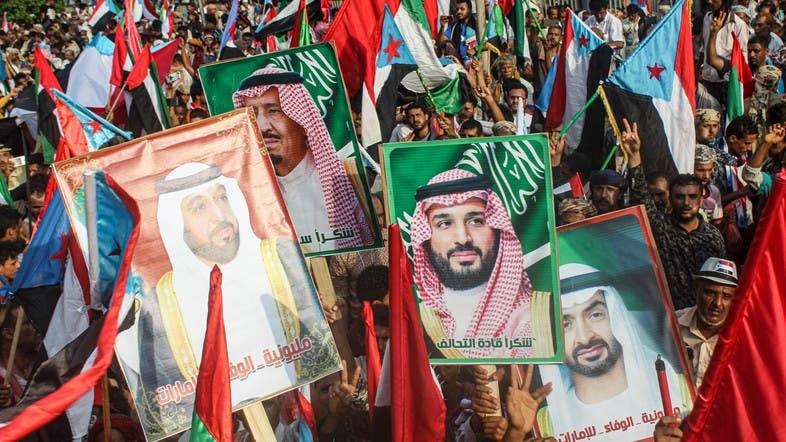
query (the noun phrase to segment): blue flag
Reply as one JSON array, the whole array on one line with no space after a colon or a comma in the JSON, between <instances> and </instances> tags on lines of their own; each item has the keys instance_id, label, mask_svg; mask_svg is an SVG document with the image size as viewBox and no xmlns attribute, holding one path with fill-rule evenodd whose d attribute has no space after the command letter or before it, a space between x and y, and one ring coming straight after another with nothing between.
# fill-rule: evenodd
<instances>
[{"instance_id":1,"label":"blue flag","mask_svg":"<svg viewBox=\"0 0 786 442\"><path fill-rule=\"evenodd\" d=\"M233 0L228 19L223 31L219 52L219 55L230 41L234 41L235 35L235 31L237 19L238 11L238 0Z\"/></svg>"},{"instance_id":2,"label":"blue flag","mask_svg":"<svg viewBox=\"0 0 786 442\"><path fill-rule=\"evenodd\" d=\"M63 280L70 225L59 190L56 190L41 216L41 220L25 253L19 271L11 286L12 293L18 290L60 284Z\"/></svg>"}]
</instances>

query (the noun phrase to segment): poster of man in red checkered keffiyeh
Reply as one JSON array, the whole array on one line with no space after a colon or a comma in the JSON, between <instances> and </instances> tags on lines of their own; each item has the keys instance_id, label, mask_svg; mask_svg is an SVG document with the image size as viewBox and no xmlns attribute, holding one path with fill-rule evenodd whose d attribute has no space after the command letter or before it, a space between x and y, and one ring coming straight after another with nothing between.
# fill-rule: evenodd
<instances>
[{"instance_id":1,"label":"poster of man in red checkered keffiyeh","mask_svg":"<svg viewBox=\"0 0 786 442\"><path fill-rule=\"evenodd\" d=\"M523 137L492 138L480 143L465 139L441 143L438 149L426 143L398 143L385 146L384 159L391 218L401 226L402 237L409 246L419 311L431 363L464 363L520 361L525 360L551 361L559 356L562 340L556 325L555 249L551 217L550 178L544 166L549 143L543 135Z\"/></svg>"}]
</instances>

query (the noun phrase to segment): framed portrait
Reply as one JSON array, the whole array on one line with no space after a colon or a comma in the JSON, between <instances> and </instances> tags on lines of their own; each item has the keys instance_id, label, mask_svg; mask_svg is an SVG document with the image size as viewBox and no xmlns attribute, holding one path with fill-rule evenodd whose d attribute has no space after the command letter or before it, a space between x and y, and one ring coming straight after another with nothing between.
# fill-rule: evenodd
<instances>
[{"instance_id":1,"label":"framed portrait","mask_svg":"<svg viewBox=\"0 0 786 442\"><path fill-rule=\"evenodd\" d=\"M319 256L378 247L382 245L380 229L375 216L365 172L363 152L355 134L354 123L334 47L329 42L203 66L199 70L210 114L214 116L241 107L251 107L255 112L259 129L274 166L278 182L298 235L298 240L306 256Z\"/></svg>"},{"instance_id":2,"label":"framed portrait","mask_svg":"<svg viewBox=\"0 0 786 442\"><path fill-rule=\"evenodd\" d=\"M246 108L54 164L54 171L68 213L83 250L87 250L82 175L87 170L104 170L137 202L140 212L140 234L132 263L132 272L140 278L141 293L136 295L133 326L117 335L116 353L134 400L147 440L160 440L190 428L196 383L206 327L211 271L217 268L222 276L223 302L233 408L237 409L321 378L341 369L337 350L276 181L273 167L259 138L254 113Z\"/></svg>"},{"instance_id":3,"label":"framed portrait","mask_svg":"<svg viewBox=\"0 0 786 442\"><path fill-rule=\"evenodd\" d=\"M551 436L561 440L651 440L655 425L664 414L656 370L656 359L663 360L674 415L688 416L695 395L690 371L674 315L665 280L643 206L636 206L560 227L558 231L562 324L564 333L565 359L562 364L540 365L534 385L552 382L553 390L537 413L537 428L542 436Z\"/></svg>"},{"instance_id":4,"label":"framed portrait","mask_svg":"<svg viewBox=\"0 0 786 442\"><path fill-rule=\"evenodd\" d=\"M545 135L521 136L388 144L384 146L383 160L388 210L391 223L398 223L410 255L420 316L424 329L431 362L437 364L533 362L556 362L562 360L562 339L555 321L559 314L553 203L548 140Z\"/></svg>"}]
</instances>

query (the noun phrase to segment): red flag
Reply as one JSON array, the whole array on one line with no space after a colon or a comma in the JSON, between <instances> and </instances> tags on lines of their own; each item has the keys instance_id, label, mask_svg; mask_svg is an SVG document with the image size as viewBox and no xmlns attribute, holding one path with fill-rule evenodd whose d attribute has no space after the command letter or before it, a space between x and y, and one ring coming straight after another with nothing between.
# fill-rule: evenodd
<instances>
[{"instance_id":1,"label":"red flag","mask_svg":"<svg viewBox=\"0 0 786 442\"><path fill-rule=\"evenodd\" d=\"M373 35L383 13L384 0L344 0L323 41L334 41L340 66L349 96L355 96L362 86L368 59L376 56L378 42L372 39L362 37Z\"/></svg>"},{"instance_id":2,"label":"red flag","mask_svg":"<svg viewBox=\"0 0 786 442\"><path fill-rule=\"evenodd\" d=\"M56 97L54 99L56 110L56 114L59 121L62 133L58 147L55 154L55 161L61 161L73 157L84 154L89 152L89 144L81 122L69 107L60 99Z\"/></svg>"},{"instance_id":3,"label":"red flag","mask_svg":"<svg viewBox=\"0 0 786 442\"><path fill-rule=\"evenodd\" d=\"M584 198L585 196L584 188L581 177L580 173L575 173L569 180L569 182L573 198Z\"/></svg>"},{"instance_id":4,"label":"red flag","mask_svg":"<svg viewBox=\"0 0 786 442\"><path fill-rule=\"evenodd\" d=\"M54 96L51 91L52 87L57 90L63 92L62 88L53 71L51 66L46 58L45 54L41 51L40 47L36 45L35 50L35 56L34 67L39 71L39 90L44 89L49 96L54 101Z\"/></svg>"},{"instance_id":5,"label":"red flag","mask_svg":"<svg viewBox=\"0 0 786 442\"><path fill-rule=\"evenodd\" d=\"M128 57L128 50L126 45L124 33L123 33L121 24L118 22L115 29L115 44L113 57L112 72L110 79L110 84L118 88L122 86L124 75L124 70Z\"/></svg>"},{"instance_id":6,"label":"red flag","mask_svg":"<svg viewBox=\"0 0 786 442\"><path fill-rule=\"evenodd\" d=\"M731 55L731 69L736 68L739 76L739 80L743 87L743 97L748 98L753 95L754 85L753 75L747 62L743 55L738 38L735 34L732 34L733 44Z\"/></svg>"},{"instance_id":7,"label":"red flag","mask_svg":"<svg viewBox=\"0 0 786 442\"><path fill-rule=\"evenodd\" d=\"M135 23L133 11L134 11L135 4L134 0L127 0L125 10L125 24L128 37L128 46L135 61L140 57L142 51L141 44L141 38Z\"/></svg>"},{"instance_id":8,"label":"red flag","mask_svg":"<svg viewBox=\"0 0 786 442\"><path fill-rule=\"evenodd\" d=\"M149 44L147 44L144 49L137 58L127 79L127 88L131 90L135 89L143 83L150 72L151 53Z\"/></svg>"},{"instance_id":9,"label":"red flag","mask_svg":"<svg viewBox=\"0 0 786 442\"><path fill-rule=\"evenodd\" d=\"M211 270L208 306L207 325L197 383L193 416L191 440L210 440L208 436L212 436L213 440L223 442L231 442L233 438L232 406L230 384L229 364L224 324L222 298L222 273L217 265Z\"/></svg>"},{"instance_id":10,"label":"red flag","mask_svg":"<svg viewBox=\"0 0 786 442\"><path fill-rule=\"evenodd\" d=\"M157 46L156 51L151 51L152 59L158 72L158 80L159 84L164 84L166 75L169 73L174 57L179 51L179 39L175 39L169 42L168 42L161 46Z\"/></svg>"},{"instance_id":11,"label":"red flag","mask_svg":"<svg viewBox=\"0 0 786 442\"><path fill-rule=\"evenodd\" d=\"M306 0L300 0L297 12L296 13L295 22L291 40L290 47L296 47L303 46L304 44L310 44L310 37L304 34L309 32L308 12L306 4Z\"/></svg>"},{"instance_id":12,"label":"red flag","mask_svg":"<svg viewBox=\"0 0 786 442\"><path fill-rule=\"evenodd\" d=\"M786 265L786 237L783 233L783 227L786 223L786 172L781 171L777 178L759 223L732 307L726 320L727 325L721 330L716 348L686 426L684 441L754 440L767 441L785 440L786 434L786 420L782 417L786 406L786 328L786 282L782 275Z\"/></svg>"},{"instance_id":13,"label":"red flag","mask_svg":"<svg viewBox=\"0 0 786 442\"><path fill-rule=\"evenodd\" d=\"M409 260L402 240L399 225L393 225L389 228L390 248L390 334L391 408L392 440L399 441L430 440L436 441L445 439L445 427L446 409L443 397L428 361L428 355L412 289L413 283Z\"/></svg>"},{"instance_id":14,"label":"red flag","mask_svg":"<svg viewBox=\"0 0 786 442\"><path fill-rule=\"evenodd\" d=\"M381 370L381 362L380 353L375 328L375 323L373 315L373 309L370 302L364 301L362 314L365 325L365 343L367 371L367 386L369 402L369 410L370 418L373 419L375 400L380 378Z\"/></svg>"}]
</instances>

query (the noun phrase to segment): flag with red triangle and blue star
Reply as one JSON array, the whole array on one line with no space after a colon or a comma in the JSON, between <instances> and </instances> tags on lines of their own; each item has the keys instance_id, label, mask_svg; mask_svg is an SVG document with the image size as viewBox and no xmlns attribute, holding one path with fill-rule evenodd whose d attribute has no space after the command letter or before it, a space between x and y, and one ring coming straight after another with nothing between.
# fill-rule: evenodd
<instances>
[{"instance_id":1,"label":"flag with red triangle and blue star","mask_svg":"<svg viewBox=\"0 0 786 442\"><path fill-rule=\"evenodd\" d=\"M638 46L634 53L610 76L604 88L616 118L621 126L623 116L631 123L637 122L642 143L641 150L643 166L646 172L661 172L670 177L678 173L692 173L695 148L694 116L696 105L696 88L691 31L691 13L689 4L683 0L679 0L643 41Z\"/></svg>"},{"instance_id":2,"label":"flag with red triangle and blue star","mask_svg":"<svg viewBox=\"0 0 786 442\"><path fill-rule=\"evenodd\" d=\"M65 104L78 119L83 129L88 145L89 151L95 151L105 146L116 137L123 141L131 140L133 137L131 133L118 128L108 121L86 108L73 101L70 97L63 93L53 89L52 91L56 98Z\"/></svg>"},{"instance_id":3,"label":"flag with red triangle and blue star","mask_svg":"<svg viewBox=\"0 0 786 442\"><path fill-rule=\"evenodd\" d=\"M374 41L378 41L376 56L370 62L374 64L366 69L365 87L371 105L375 108L378 124L378 132L374 135L384 142L389 141L395 122L389 117L395 113L398 86L407 74L417 69L418 65L394 19L393 15L386 4ZM366 144L370 127L366 127L368 119L363 118L364 136L363 143ZM364 108L370 103L364 102Z\"/></svg>"},{"instance_id":4,"label":"flag with red triangle and blue star","mask_svg":"<svg viewBox=\"0 0 786 442\"><path fill-rule=\"evenodd\" d=\"M565 15L563 38L559 53L551 67L544 86L536 104L546 115L546 129L551 130L566 124L583 106L589 97L594 93L599 81L605 78L611 59L611 53L605 53L607 63L606 70L600 76L590 75L591 60L594 55L603 56L605 54L595 51L605 43L568 7ZM581 139L585 117L581 115L566 133L566 140L569 146L577 147Z\"/></svg>"}]
</instances>

